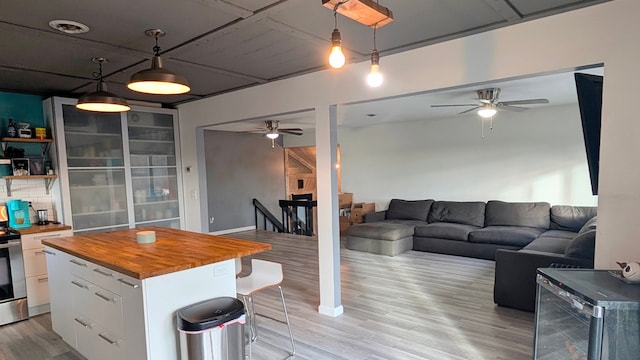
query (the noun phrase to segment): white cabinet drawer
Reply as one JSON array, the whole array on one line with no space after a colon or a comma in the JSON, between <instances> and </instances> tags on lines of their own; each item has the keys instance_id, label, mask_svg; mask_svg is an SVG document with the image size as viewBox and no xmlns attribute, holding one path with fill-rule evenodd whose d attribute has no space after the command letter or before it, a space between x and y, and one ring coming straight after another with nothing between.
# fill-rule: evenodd
<instances>
[{"instance_id":1,"label":"white cabinet drawer","mask_svg":"<svg viewBox=\"0 0 640 360\"><path fill-rule=\"evenodd\" d=\"M96 320L95 313L99 313L99 309L93 304L94 298L93 294L98 287L94 284L76 276L71 276L71 295L72 305L76 314L83 315L88 317L95 321Z\"/></svg>"},{"instance_id":2,"label":"white cabinet drawer","mask_svg":"<svg viewBox=\"0 0 640 360\"><path fill-rule=\"evenodd\" d=\"M74 348L86 358L91 359L95 356L95 350L96 337L94 328L96 324L92 319L84 315L76 314L74 317L74 330L75 330L77 346Z\"/></svg>"},{"instance_id":3,"label":"white cabinet drawer","mask_svg":"<svg viewBox=\"0 0 640 360\"><path fill-rule=\"evenodd\" d=\"M118 331L114 331L107 329L105 329L101 326L97 326L95 332L97 337L95 343L96 359L102 360L125 359L125 354L124 350L125 346L125 341L121 335L122 333Z\"/></svg>"},{"instance_id":4,"label":"white cabinet drawer","mask_svg":"<svg viewBox=\"0 0 640 360\"><path fill-rule=\"evenodd\" d=\"M33 234L21 235L22 246L23 250L41 247L43 246L41 241L45 239L51 239L63 237L68 236L72 236L72 230L65 230L61 231L56 231L48 232Z\"/></svg>"},{"instance_id":5,"label":"white cabinet drawer","mask_svg":"<svg viewBox=\"0 0 640 360\"><path fill-rule=\"evenodd\" d=\"M26 277L37 275L46 275L47 273L46 255L43 247L28 249L23 251L24 268Z\"/></svg>"},{"instance_id":6,"label":"white cabinet drawer","mask_svg":"<svg viewBox=\"0 0 640 360\"><path fill-rule=\"evenodd\" d=\"M28 307L33 307L49 303L49 289L48 278L45 272L45 275L31 276L26 278L27 296Z\"/></svg>"},{"instance_id":7,"label":"white cabinet drawer","mask_svg":"<svg viewBox=\"0 0 640 360\"><path fill-rule=\"evenodd\" d=\"M91 281L100 286L112 292L119 293L120 284L117 280L120 274L116 272L105 267L94 264L90 264L91 274Z\"/></svg>"},{"instance_id":8,"label":"white cabinet drawer","mask_svg":"<svg viewBox=\"0 0 640 360\"><path fill-rule=\"evenodd\" d=\"M122 297L107 290L96 286L95 291L93 291L93 306L96 310L94 316L97 322L102 328L121 333L123 328L123 324Z\"/></svg>"},{"instance_id":9,"label":"white cabinet drawer","mask_svg":"<svg viewBox=\"0 0 640 360\"><path fill-rule=\"evenodd\" d=\"M86 280L90 280L92 275L91 272L91 268L92 264L85 260L81 259L77 257L71 256L69 260L69 267L71 274Z\"/></svg>"}]
</instances>

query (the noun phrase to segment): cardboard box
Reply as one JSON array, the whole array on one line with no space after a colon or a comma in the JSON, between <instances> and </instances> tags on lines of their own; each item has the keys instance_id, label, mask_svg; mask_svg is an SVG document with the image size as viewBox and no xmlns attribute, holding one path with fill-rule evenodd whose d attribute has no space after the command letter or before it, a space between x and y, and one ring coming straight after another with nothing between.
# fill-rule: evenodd
<instances>
[{"instance_id":1,"label":"cardboard box","mask_svg":"<svg viewBox=\"0 0 640 360\"><path fill-rule=\"evenodd\" d=\"M347 235L347 231L350 225L349 217L345 216L339 216L339 221L340 235L342 236Z\"/></svg>"},{"instance_id":2,"label":"cardboard box","mask_svg":"<svg viewBox=\"0 0 640 360\"><path fill-rule=\"evenodd\" d=\"M365 214L374 213L375 211L375 203L354 203L352 206L350 216L350 223L352 224L363 223L363 217Z\"/></svg>"},{"instance_id":3,"label":"cardboard box","mask_svg":"<svg viewBox=\"0 0 640 360\"><path fill-rule=\"evenodd\" d=\"M350 208L352 207L353 197L353 193L340 193L338 194L339 204L339 208L341 209L346 208Z\"/></svg>"}]
</instances>

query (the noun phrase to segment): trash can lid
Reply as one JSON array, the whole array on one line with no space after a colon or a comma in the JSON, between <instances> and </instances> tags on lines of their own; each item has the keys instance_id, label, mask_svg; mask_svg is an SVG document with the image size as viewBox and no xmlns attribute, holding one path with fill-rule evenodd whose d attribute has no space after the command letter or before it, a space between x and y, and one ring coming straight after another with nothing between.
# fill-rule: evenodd
<instances>
[{"instance_id":1,"label":"trash can lid","mask_svg":"<svg viewBox=\"0 0 640 360\"><path fill-rule=\"evenodd\" d=\"M244 314L244 304L239 300L232 297L221 297L199 302L182 308L177 311L177 326L179 330L190 331L200 331L214 328L229 321L237 319Z\"/></svg>"}]
</instances>

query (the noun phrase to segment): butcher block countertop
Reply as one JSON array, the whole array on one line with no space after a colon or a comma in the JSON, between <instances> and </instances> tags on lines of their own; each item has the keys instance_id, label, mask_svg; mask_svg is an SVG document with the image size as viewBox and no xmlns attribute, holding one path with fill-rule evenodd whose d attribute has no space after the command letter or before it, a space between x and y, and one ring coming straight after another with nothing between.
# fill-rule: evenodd
<instances>
[{"instance_id":1,"label":"butcher block countertop","mask_svg":"<svg viewBox=\"0 0 640 360\"><path fill-rule=\"evenodd\" d=\"M42 233L66 230L70 230L72 226L61 224L55 224L51 223L47 225L40 225L34 224L31 226L26 228L12 229L23 235Z\"/></svg>"},{"instance_id":2,"label":"butcher block countertop","mask_svg":"<svg viewBox=\"0 0 640 360\"><path fill-rule=\"evenodd\" d=\"M99 233L93 233L62 238L42 240L43 244L88 261L138 279L143 279L250 255L272 249L270 244L186 231L182 230L159 227L143 227L145 228L130 229ZM137 243L136 232L154 230L156 234L156 242L145 244Z\"/></svg>"}]
</instances>

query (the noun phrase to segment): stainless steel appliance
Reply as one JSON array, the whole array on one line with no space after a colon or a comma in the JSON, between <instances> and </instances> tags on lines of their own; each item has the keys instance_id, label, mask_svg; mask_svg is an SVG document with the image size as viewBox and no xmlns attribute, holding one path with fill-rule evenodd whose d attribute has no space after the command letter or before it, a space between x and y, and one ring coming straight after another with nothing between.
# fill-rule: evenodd
<instances>
[{"instance_id":1,"label":"stainless steel appliance","mask_svg":"<svg viewBox=\"0 0 640 360\"><path fill-rule=\"evenodd\" d=\"M26 284L20 234L10 231L7 227L7 210L5 205L0 205L0 325L27 319L29 317L26 294Z\"/></svg>"},{"instance_id":2,"label":"stainless steel appliance","mask_svg":"<svg viewBox=\"0 0 640 360\"><path fill-rule=\"evenodd\" d=\"M37 224L40 225L45 225L49 224L48 215L48 210L44 209L40 209L42 210L37 210L37 214L38 220Z\"/></svg>"},{"instance_id":3,"label":"stainless steel appliance","mask_svg":"<svg viewBox=\"0 0 640 360\"><path fill-rule=\"evenodd\" d=\"M538 269L537 281L538 287L536 309L536 325L534 347L534 359L621 360L639 359L640 343L638 339L640 328L640 286L626 283L605 270L569 269L550 269Z\"/></svg>"}]
</instances>

